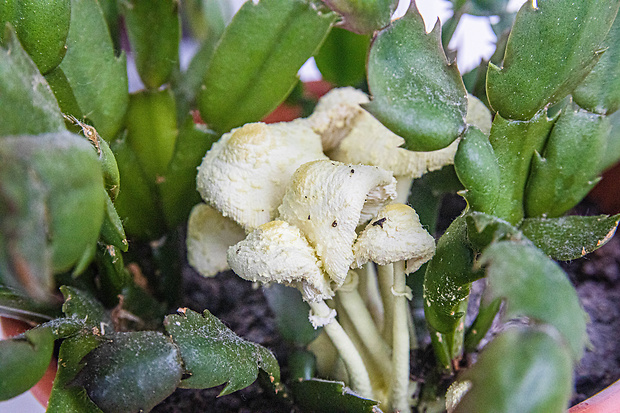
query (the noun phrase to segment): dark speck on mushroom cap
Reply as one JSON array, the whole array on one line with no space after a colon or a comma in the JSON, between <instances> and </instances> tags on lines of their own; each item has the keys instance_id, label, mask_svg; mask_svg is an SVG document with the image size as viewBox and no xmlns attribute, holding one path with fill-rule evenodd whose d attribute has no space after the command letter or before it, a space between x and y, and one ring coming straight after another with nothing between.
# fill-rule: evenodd
<instances>
[{"instance_id":1,"label":"dark speck on mushroom cap","mask_svg":"<svg viewBox=\"0 0 620 413\"><path fill-rule=\"evenodd\" d=\"M388 219L384 217L385 218L382 218L373 222L372 224L373 226L377 226L377 225L381 227L382 229L384 222Z\"/></svg>"}]
</instances>

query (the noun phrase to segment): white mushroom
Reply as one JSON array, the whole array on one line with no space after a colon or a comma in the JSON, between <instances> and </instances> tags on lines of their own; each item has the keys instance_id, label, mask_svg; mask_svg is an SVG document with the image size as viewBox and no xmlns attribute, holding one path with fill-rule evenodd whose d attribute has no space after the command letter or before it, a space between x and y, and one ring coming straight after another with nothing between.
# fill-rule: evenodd
<instances>
[{"instance_id":1,"label":"white mushroom","mask_svg":"<svg viewBox=\"0 0 620 413\"><path fill-rule=\"evenodd\" d=\"M228 251L228 261L233 271L242 278L254 282L259 281L264 283L277 282L299 288L305 301L316 301L331 298L334 294L330 287L330 280L320 268L320 263L314 251L298 228L283 221L276 220L262 225L248 235L245 239L230 247Z\"/></svg>"},{"instance_id":2,"label":"white mushroom","mask_svg":"<svg viewBox=\"0 0 620 413\"><path fill-rule=\"evenodd\" d=\"M373 363L369 363L369 370L371 373L371 380L374 385L376 397L383 402L387 402L387 395L392 375L391 354L391 349L382 337L379 329L375 323L358 289L359 275L351 269L343 286L336 291L336 298L340 315L345 314L353 328L355 336L360 338L359 347L363 346ZM347 332L347 326L343 321L343 326Z\"/></svg>"},{"instance_id":3,"label":"white mushroom","mask_svg":"<svg viewBox=\"0 0 620 413\"><path fill-rule=\"evenodd\" d=\"M360 266L370 259L381 266L393 266L393 282L390 288L392 294L387 294L386 280L380 278L385 306L392 306L392 312L386 311L386 321L384 327L391 331L393 351L392 361L391 406L393 410L404 412L410 411L409 400L409 355L410 345L408 329L408 308L406 299L412 294L406 285L406 274L415 271L435 253L435 243L433 237L424 230L420 223L418 216L412 208L402 204L390 204L380 211L376 218L367 225L360 235L354 247L356 259L353 266ZM390 315L394 316L391 322L387 321Z\"/></svg>"},{"instance_id":4,"label":"white mushroom","mask_svg":"<svg viewBox=\"0 0 620 413\"><path fill-rule=\"evenodd\" d=\"M349 87L344 87L331 90L320 99L312 114L307 120L313 130L321 136L324 151L328 151L338 146L341 140L348 134L351 129L360 118L372 116L359 105L370 102L368 96L362 91Z\"/></svg>"},{"instance_id":5,"label":"white mushroom","mask_svg":"<svg viewBox=\"0 0 620 413\"><path fill-rule=\"evenodd\" d=\"M276 220L263 225L248 235L246 239L231 247L228 252L228 261L234 272L241 277L252 281L277 282L295 286L301 290L304 300L308 301L311 308L310 318L315 327L322 326L339 353L347 368L353 389L365 397L374 397L369 375L363 361L354 344L335 318L335 311L327 306L323 299L333 296L329 280L321 269L320 264L312 248L297 228L283 221Z\"/></svg>"},{"instance_id":6,"label":"white mushroom","mask_svg":"<svg viewBox=\"0 0 620 413\"><path fill-rule=\"evenodd\" d=\"M380 265L386 265L399 261L406 261L405 273L408 274L413 272L432 257L435 251L435 240L422 226L415 210L405 204L391 204L384 207L360 234L354 246L355 259L351 268L358 268L370 260Z\"/></svg>"},{"instance_id":7,"label":"white mushroom","mask_svg":"<svg viewBox=\"0 0 620 413\"><path fill-rule=\"evenodd\" d=\"M245 231L233 221L224 217L216 210L205 204L197 204L191 211L188 223L188 232L186 241L188 253L188 260L191 266L204 276L213 276L219 272L229 269L226 259L227 248L245 238Z\"/></svg>"},{"instance_id":8,"label":"white mushroom","mask_svg":"<svg viewBox=\"0 0 620 413\"><path fill-rule=\"evenodd\" d=\"M326 158L322 151L320 138L303 120L268 125L261 123L247 124L222 136L206 154L198 171L197 188L204 200L213 206L225 216L237 222L248 232L262 224L270 221L275 217L277 208L294 171L301 165L309 161Z\"/></svg>"},{"instance_id":9,"label":"white mushroom","mask_svg":"<svg viewBox=\"0 0 620 413\"><path fill-rule=\"evenodd\" d=\"M401 147L405 144L405 140L392 132L372 116L368 116L360 119L351 130L349 134L341 141L339 146L328 152L328 156L332 159L348 163L356 163L375 166L392 171L399 184L398 197L396 202L404 203L407 199L412 180L420 177L427 172L437 170L454 162L454 157L458 145L457 141L445 148L436 151L426 152L416 152L407 150Z\"/></svg>"},{"instance_id":10,"label":"white mushroom","mask_svg":"<svg viewBox=\"0 0 620 413\"><path fill-rule=\"evenodd\" d=\"M439 150L427 152L414 152L403 148L405 140L391 131L369 114L365 113L356 117L355 122L351 122L348 135L339 137L338 144L324 149L330 158L346 163L356 163L377 166L387 170L392 171L398 182L398 195L396 202L403 203L407 201L412 180L421 177L426 173L438 170L453 163L458 144L457 140L445 148ZM491 127L491 114L484 104L473 95L469 95L468 104L467 123L477 126L488 135Z\"/></svg>"},{"instance_id":11,"label":"white mushroom","mask_svg":"<svg viewBox=\"0 0 620 413\"><path fill-rule=\"evenodd\" d=\"M391 173L380 168L362 165L348 165L333 161L314 161L303 165L296 171L279 208L280 219L298 227L308 240L322 262L324 270L338 286L343 284L350 266L354 258L352 250L353 244L357 236L355 227L366 222L375 215L378 210L395 196L395 181Z\"/></svg>"}]
</instances>

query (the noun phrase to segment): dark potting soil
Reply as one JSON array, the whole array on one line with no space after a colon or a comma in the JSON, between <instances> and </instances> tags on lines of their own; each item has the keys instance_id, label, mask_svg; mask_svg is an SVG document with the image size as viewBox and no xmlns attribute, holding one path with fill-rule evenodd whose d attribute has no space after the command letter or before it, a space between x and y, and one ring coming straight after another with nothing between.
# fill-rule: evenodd
<instances>
[{"instance_id":1,"label":"dark potting soil","mask_svg":"<svg viewBox=\"0 0 620 413\"><path fill-rule=\"evenodd\" d=\"M620 377L620 236L616 235L605 246L583 258L560 264L576 287L581 302L591 319L588 329L591 344L575 371L575 393L571 404L576 404L608 386ZM287 380L287 345L278 334L273 316L260 289L229 272L223 273L213 278L204 278L187 266L183 270L184 281L182 305L199 312L207 309L241 337L269 348L275 355L282 369L282 379ZM212 412L240 413L261 412L269 413L300 412L289 401L278 398L257 380L254 384L233 394L217 397L224 386L204 390L178 389L152 411L159 413ZM453 215L458 213L461 204L455 199L442 208L443 215ZM583 204L577 209L580 214L595 215L596 211L591 205ZM437 228L442 229L441 220Z\"/></svg>"},{"instance_id":2,"label":"dark potting soil","mask_svg":"<svg viewBox=\"0 0 620 413\"><path fill-rule=\"evenodd\" d=\"M287 346L277 332L274 317L267 304L260 288L254 288L252 283L245 281L229 271L212 278L204 278L188 266L183 269L184 286L182 306L200 312L207 310L216 316L239 336L245 339L259 344L271 350L278 360L284 377L286 373ZM151 411L160 413L211 412L218 413L231 412L248 413L252 412L271 413L294 412L292 404L275 397L272 391L260 385L262 380L258 380L248 387L225 396L217 397L225 385L203 390L187 389L178 389L163 402Z\"/></svg>"},{"instance_id":3,"label":"dark potting soil","mask_svg":"<svg viewBox=\"0 0 620 413\"><path fill-rule=\"evenodd\" d=\"M581 259L561 264L575 285L582 305L591 318L587 328L591 344L586 350L585 354L575 371L576 381L573 405L580 402L608 386L620 378L620 235L615 235L605 246Z\"/></svg>"}]
</instances>

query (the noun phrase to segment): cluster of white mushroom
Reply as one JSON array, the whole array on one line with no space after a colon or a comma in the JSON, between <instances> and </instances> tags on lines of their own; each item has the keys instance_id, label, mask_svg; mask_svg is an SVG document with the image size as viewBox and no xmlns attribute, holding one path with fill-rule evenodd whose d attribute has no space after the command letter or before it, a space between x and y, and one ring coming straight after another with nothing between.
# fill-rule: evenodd
<instances>
[{"instance_id":1,"label":"cluster of white mushroom","mask_svg":"<svg viewBox=\"0 0 620 413\"><path fill-rule=\"evenodd\" d=\"M346 367L349 384L363 396L378 398L389 409L409 411L409 329L407 299L410 295L405 282L405 275L416 270L433 256L435 247L434 238L423 229L415 210L405 205L413 179L452 163L458 142L435 152L413 152L401 148L404 141L386 128L359 105L369 101L364 93L351 88L335 89L323 97L310 118L268 125L261 123L248 124L223 136L204 157L197 179L198 190L206 203L193 208L188 225L188 256L190 264L206 277L230 268L243 279L265 283L278 282L298 288L312 309L310 319L315 327L322 326ZM345 312L352 326L346 332L335 318L335 305ZM478 103L472 103L478 107L469 113L480 113ZM488 125L476 122L483 130ZM378 264L378 278L373 264ZM354 334L358 344L350 339Z\"/></svg>"}]
</instances>

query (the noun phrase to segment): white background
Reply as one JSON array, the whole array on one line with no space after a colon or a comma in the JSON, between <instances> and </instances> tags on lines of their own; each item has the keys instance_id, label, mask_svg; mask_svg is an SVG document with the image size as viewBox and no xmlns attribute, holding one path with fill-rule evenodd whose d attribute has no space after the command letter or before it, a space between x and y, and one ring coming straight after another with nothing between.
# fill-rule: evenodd
<instances>
[{"instance_id":1,"label":"white background","mask_svg":"<svg viewBox=\"0 0 620 413\"><path fill-rule=\"evenodd\" d=\"M476 17L465 15L461 20L449 47L458 49L457 63L461 72L465 73L478 65L481 58L488 58L494 51L495 36L490 28L489 17ZM442 20L449 18L451 14L449 1L445 0L417 0L417 5L425 20L427 30L431 30L438 17ZM45 411L28 391L13 399L0 403L0 413L40 413ZM300 74L303 80L316 80L320 75L312 61L305 65ZM406 10L411 0L401 0L395 16L401 16ZM516 11L525 0L510 0L509 7ZM245 0L230 0L232 7L239 7ZM136 82L136 77L135 69L130 69L130 77ZM134 84L133 90L140 87L138 82ZM188 60L188 56L184 56L184 60Z\"/></svg>"}]
</instances>

